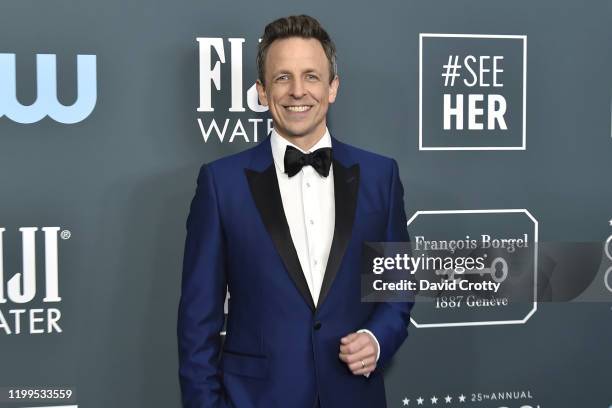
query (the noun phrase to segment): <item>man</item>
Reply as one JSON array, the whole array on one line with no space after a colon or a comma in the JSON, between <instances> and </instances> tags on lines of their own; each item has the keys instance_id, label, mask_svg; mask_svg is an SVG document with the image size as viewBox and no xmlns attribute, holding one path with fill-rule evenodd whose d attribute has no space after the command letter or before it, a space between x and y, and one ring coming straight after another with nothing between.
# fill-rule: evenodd
<instances>
[{"instance_id":1,"label":"man","mask_svg":"<svg viewBox=\"0 0 612 408\"><path fill-rule=\"evenodd\" d=\"M187 233L178 327L181 387L184 407L292 408L385 407L385 391L381 370L406 338L411 303L368 303L360 301L361 254L363 241L408 241L402 189L396 161L343 144L329 135L326 125L327 108L335 100L339 85L334 44L319 23L309 16L292 16L269 23L259 46L257 87L261 103L268 106L275 126L269 137L253 148L202 166L187 222ZM230 293L225 343L221 343L226 285Z\"/></svg>"}]
</instances>

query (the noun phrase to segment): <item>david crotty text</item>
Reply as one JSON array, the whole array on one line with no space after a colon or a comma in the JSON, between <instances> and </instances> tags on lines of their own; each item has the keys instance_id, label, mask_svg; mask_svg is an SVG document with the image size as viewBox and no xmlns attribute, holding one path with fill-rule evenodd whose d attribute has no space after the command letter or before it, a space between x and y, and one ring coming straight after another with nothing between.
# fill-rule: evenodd
<instances>
[{"instance_id":1,"label":"david crotty text","mask_svg":"<svg viewBox=\"0 0 612 408\"><path fill-rule=\"evenodd\" d=\"M438 282L432 282L425 280L418 280L418 290L423 291L455 291L459 290L464 291L492 291L497 293L501 283L489 281L479 282L470 282L466 280L454 280ZM379 291L417 291L417 282L404 279L394 282L385 282L382 280L375 280L373 283L374 290Z\"/></svg>"}]
</instances>

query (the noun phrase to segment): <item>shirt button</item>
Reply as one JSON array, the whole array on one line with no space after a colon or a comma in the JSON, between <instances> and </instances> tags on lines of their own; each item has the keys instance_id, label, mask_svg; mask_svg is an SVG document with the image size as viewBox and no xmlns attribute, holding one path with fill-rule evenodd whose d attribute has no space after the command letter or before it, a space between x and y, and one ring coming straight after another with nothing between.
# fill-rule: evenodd
<instances>
[{"instance_id":1,"label":"shirt button","mask_svg":"<svg viewBox=\"0 0 612 408\"><path fill-rule=\"evenodd\" d=\"M318 322L315 322L313 327L314 327L315 330L319 330L322 326L322 323L320 321L316 321Z\"/></svg>"},{"instance_id":2,"label":"shirt button","mask_svg":"<svg viewBox=\"0 0 612 408\"><path fill-rule=\"evenodd\" d=\"M314 220L311 219L309 222L310 222L310 225L314 225Z\"/></svg>"},{"instance_id":3,"label":"shirt button","mask_svg":"<svg viewBox=\"0 0 612 408\"><path fill-rule=\"evenodd\" d=\"M311 186L309 182L306 182L306 187L310 187Z\"/></svg>"},{"instance_id":4,"label":"shirt button","mask_svg":"<svg viewBox=\"0 0 612 408\"><path fill-rule=\"evenodd\" d=\"M315 266L318 265L318 261L316 260L314 260L314 264Z\"/></svg>"}]
</instances>

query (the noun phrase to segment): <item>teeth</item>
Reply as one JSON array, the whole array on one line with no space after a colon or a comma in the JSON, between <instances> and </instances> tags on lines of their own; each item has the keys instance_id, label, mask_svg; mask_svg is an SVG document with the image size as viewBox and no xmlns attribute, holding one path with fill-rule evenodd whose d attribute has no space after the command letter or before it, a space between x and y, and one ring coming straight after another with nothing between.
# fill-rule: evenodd
<instances>
[{"instance_id":1,"label":"teeth","mask_svg":"<svg viewBox=\"0 0 612 408\"><path fill-rule=\"evenodd\" d=\"M311 107L309 106L288 106L287 109L293 112L302 112L307 110Z\"/></svg>"}]
</instances>

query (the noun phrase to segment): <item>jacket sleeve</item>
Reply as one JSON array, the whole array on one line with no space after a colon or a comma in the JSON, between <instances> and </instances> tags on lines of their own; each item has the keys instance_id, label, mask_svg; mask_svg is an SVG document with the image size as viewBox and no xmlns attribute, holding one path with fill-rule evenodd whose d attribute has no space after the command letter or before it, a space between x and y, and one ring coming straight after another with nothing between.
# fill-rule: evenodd
<instances>
[{"instance_id":1,"label":"jacket sleeve","mask_svg":"<svg viewBox=\"0 0 612 408\"><path fill-rule=\"evenodd\" d=\"M410 322L410 312L414 304L413 302L380 302L375 308L364 328L371 331L379 342L380 354L377 366L381 368L385 366L399 348L407 336L407 328ZM391 160L391 176L389 198L389 209L385 237L385 242L409 242L409 236L407 230L407 221L404 207L403 190L396 161Z\"/></svg>"},{"instance_id":2,"label":"jacket sleeve","mask_svg":"<svg viewBox=\"0 0 612 408\"><path fill-rule=\"evenodd\" d=\"M188 408L217 408L226 406L224 394L218 362L221 345L221 332L224 320L224 303L226 291L225 258L225 245L218 204L218 200L210 167L203 165L198 176L196 193L192 201L186 225L187 231L183 263L183 269L177 328L179 357L179 374L183 407Z\"/></svg>"}]
</instances>

